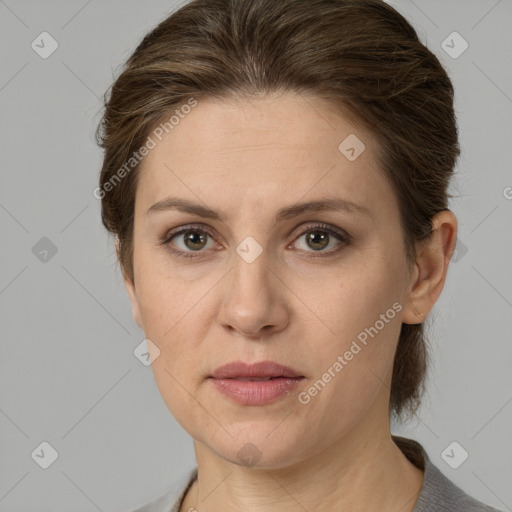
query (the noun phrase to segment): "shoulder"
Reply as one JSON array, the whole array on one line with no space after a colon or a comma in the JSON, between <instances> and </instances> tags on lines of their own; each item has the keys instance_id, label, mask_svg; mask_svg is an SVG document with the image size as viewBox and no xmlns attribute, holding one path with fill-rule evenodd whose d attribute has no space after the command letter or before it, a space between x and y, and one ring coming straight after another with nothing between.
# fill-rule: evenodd
<instances>
[{"instance_id":1,"label":"shoulder","mask_svg":"<svg viewBox=\"0 0 512 512\"><path fill-rule=\"evenodd\" d=\"M413 512L502 512L477 500L470 496L455 484L442 473L437 466L433 464L422 446L417 442L409 439L392 436L395 442L410 461L418 467L424 470L424 482L415 507Z\"/></svg>"},{"instance_id":2,"label":"shoulder","mask_svg":"<svg viewBox=\"0 0 512 512\"><path fill-rule=\"evenodd\" d=\"M477 500L470 496L445 476L428 458L425 465L425 481L417 503L417 508L414 512L432 511L469 512L499 512L498 510L487 505Z\"/></svg>"},{"instance_id":3,"label":"shoulder","mask_svg":"<svg viewBox=\"0 0 512 512\"><path fill-rule=\"evenodd\" d=\"M129 512L178 512L182 501L185 495L197 476L197 468L192 469L194 470L189 471L185 477L181 479L177 486L175 486L164 494L150 502Z\"/></svg>"}]
</instances>

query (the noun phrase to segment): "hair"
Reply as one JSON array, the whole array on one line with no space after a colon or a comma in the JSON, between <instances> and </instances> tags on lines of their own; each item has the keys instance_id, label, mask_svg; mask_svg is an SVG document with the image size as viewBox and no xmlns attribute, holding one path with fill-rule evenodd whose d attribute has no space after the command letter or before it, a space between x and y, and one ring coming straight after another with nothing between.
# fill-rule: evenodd
<instances>
[{"instance_id":1,"label":"hair","mask_svg":"<svg viewBox=\"0 0 512 512\"><path fill-rule=\"evenodd\" d=\"M417 244L432 234L432 216L448 208L448 185L460 152L453 102L454 92L451 81L436 56L420 42L414 28L393 7L379 0L193 0L170 15L146 35L124 65L121 73L104 95L104 113L96 131L96 141L104 151L100 180L101 215L104 227L116 237L117 256L124 276L133 282L133 234L135 197L140 164L138 156L152 130L179 107L194 99L237 99L282 92L306 94L328 101L331 107L374 137L378 165L393 186L398 202L406 256L411 268L415 264ZM393 366L389 411L399 419L417 412L424 391L428 356L423 323L411 325L402 323Z\"/></svg>"}]
</instances>

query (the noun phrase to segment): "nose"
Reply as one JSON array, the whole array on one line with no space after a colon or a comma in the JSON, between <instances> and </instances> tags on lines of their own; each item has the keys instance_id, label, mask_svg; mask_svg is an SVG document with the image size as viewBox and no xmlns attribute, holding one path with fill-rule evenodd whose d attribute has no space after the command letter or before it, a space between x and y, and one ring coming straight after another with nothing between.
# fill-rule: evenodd
<instances>
[{"instance_id":1,"label":"nose","mask_svg":"<svg viewBox=\"0 0 512 512\"><path fill-rule=\"evenodd\" d=\"M289 305L286 300L288 288L284 284L277 271L273 268L267 252L264 250L255 260L249 263L236 253L234 256L233 267L226 278L223 291L224 299L220 308L218 320L222 326L228 330L247 336L260 338L282 330L289 324Z\"/></svg>"}]
</instances>

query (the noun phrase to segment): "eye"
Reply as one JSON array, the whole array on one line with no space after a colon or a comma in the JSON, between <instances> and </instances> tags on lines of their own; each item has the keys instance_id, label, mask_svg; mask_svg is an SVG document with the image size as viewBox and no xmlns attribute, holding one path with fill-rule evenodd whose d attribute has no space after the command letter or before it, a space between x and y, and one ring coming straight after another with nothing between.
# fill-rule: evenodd
<instances>
[{"instance_id":1,"label":"eye","mask_svg":"<svg viewBox=\"0 0 512 512\"><path fill-rule=\"evenodd\" d=\"M345 246L350 244L351 240L351 236L342 231L325 224L315 224L307 227L307 229L300 234L297 240L304 240L303 246L298 248L307 252L312 252L321 253L317 256L327 256L338 252ZM333 238L338 241L333 250L332 248ZM331 250L323 250L330 246L331 246ZM294 241L294 245L301 245Z\"/></svg>"},{"instance_id":2,"label":"eye","mask_svg":"<svg viewBox=\"0 0 512 512\"><path fill-rule=\"evenodd\" d=\"M161 244L167 246L168 250L173 253L183 257L190 258L196 257L195 253L204 252L203 249L210 249L214 245L211 232L205 228L200 228L196 226L185 226L177 230L169 233L168 233ZM208 237L212 243L208 246ZM171 242L176 238L178 242ZM178 249L173 249L174 245Z\"/></svg>"}]
</instances>

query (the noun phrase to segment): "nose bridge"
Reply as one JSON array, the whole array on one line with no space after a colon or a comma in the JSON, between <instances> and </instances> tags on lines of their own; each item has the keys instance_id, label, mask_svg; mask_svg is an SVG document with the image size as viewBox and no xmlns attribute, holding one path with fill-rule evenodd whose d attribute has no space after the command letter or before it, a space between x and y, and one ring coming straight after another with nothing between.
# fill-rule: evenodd
<instances>
[{"instance_id":1,"label":"nose bridge","mask_svg":"<svg viewBox=\"0 0 512 512\"><path fill-rule=\"evenodd\" d=\"M269 283L271 271L269 267L270 261L269 254L253 237L248 237L240 243L236 249L236 253L233 258L233 270L231 277L230 285L231 291L230 295L235 296L240 293L238 300L244 300L244 299L256 301L262 300L266 303L270 302L272 292L269 288Z\"/></svg>"}]
</instances>

